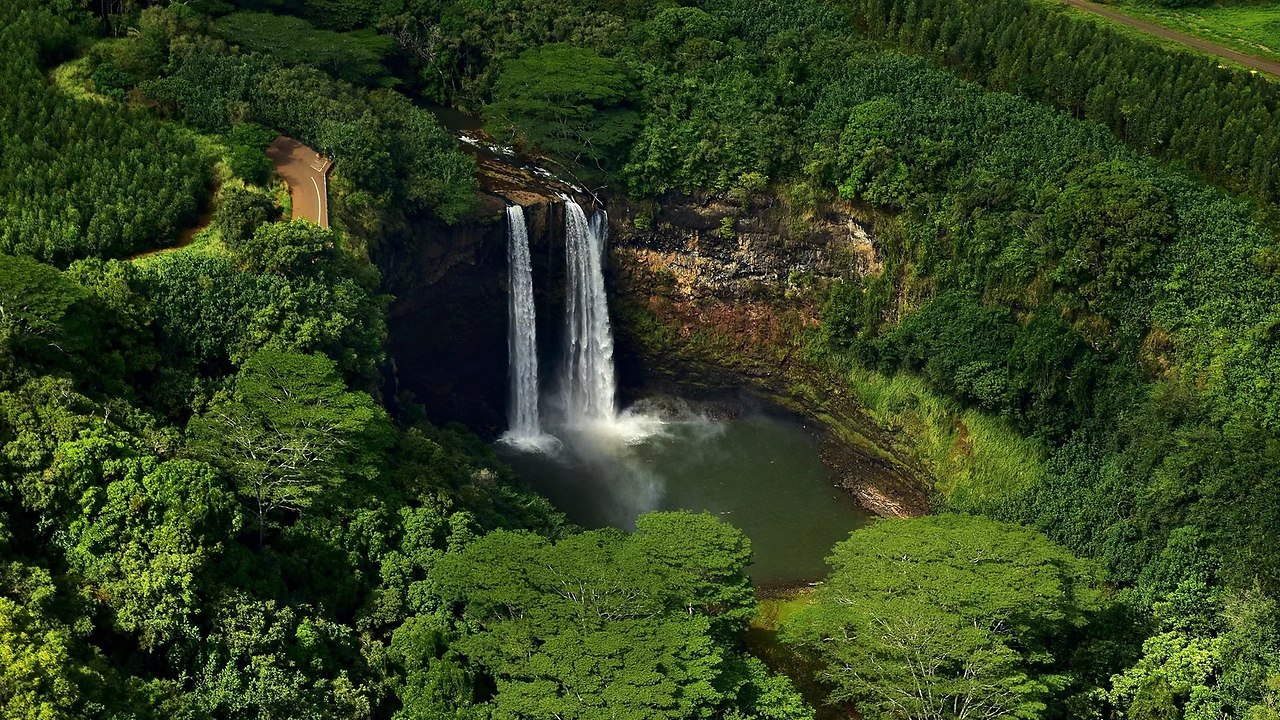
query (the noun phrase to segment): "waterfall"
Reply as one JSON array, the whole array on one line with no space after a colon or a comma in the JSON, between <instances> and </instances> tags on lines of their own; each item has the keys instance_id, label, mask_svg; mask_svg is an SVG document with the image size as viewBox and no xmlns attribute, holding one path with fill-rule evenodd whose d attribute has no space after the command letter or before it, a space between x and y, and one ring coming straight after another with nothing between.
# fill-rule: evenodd
<instances>
[{"instance_id":1,"label":"waterfall","mask_svg":"<svg viewBox=\"0 0 1280 720\"><path fill-rule=\"evenodd\" d=\"M603 260L607 229L607 216L599 210L588 220L582 207L571 199L565 198L566 218L565 223L567 268L566 287L566 359L561 387L566 423L573 426L595 421L612 421L616 420L613 343L603 276Z\"/></svg>"},{"instance_id":2,"label":"waterfall","mask_svg":"<svg viewBox=\"0 0 1280 720\"><path fill-rule=\"evenodd\" d=\"M508 431L503 438L514 444L534 443L542 436L539 424L539 393L535 312L531 263L527 228L523 208L518 205L507 206L509 294L509 359L511 390Z\"/></svg>"}]
</instances>

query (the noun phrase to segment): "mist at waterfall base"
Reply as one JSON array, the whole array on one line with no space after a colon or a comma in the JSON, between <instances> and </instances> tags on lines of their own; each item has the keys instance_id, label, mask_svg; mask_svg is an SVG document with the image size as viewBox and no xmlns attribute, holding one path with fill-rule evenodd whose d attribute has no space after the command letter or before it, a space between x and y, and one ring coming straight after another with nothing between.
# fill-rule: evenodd
<instances>
[{"instance_id":1,"label":"mist at waterfall base","mask_svg":"<svg viewBox=\"0 0 1280 720\"><path fill-rule=\"evenodd\" d=\"M533 328L532 287L523 212L508 210L509 234L511 269L511 341L512 406L509 431L497 445L500 456L526 481L545 495L575 523L589 528L608 527L632 528L637 517L647 511L679 509L710 512L743 530L753 543L752 577L759 585L785 584L819 579L827 573L823 560L833 544L866 521L866 513L834 484L834 473L822 463L816 438L796 421L741 403L729 417L715 417L675 397L646 398L619 413L616 408L613 345L603 276L606 218L599 210L589 218L577 203L565 198L566 296L563 362L540 398Z\"/></svg>"},{"instance_id":2,"label":"mist at waterfall base","mask_svg":"<svg viewBox=\"0 0 1280 720\"><path fill-rule=\"evenodd\" d=\"M561 449L554 453L523 452L499 446L499 455L526 481L552 501L572 521L587 528L616 527L631 530L638 515L653 510L707 511L743 530L752 541L755 562L748 571L759 585L784 585L821 579L828 572L823 560L834 544L867 521L867 515L849 495L834 485L835 475L820 459L818 443L808 430L793 420L751 408L729 419L713 419L673 398L650 398L619 414L619 429L602 427L563 431Z\"/></svg>"}]
</instances>

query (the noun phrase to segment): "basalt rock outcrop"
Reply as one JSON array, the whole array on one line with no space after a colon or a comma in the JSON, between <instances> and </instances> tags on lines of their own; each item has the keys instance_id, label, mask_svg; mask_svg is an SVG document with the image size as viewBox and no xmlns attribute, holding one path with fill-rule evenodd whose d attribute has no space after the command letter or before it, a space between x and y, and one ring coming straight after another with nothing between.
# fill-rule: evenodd
<instances>
[{"instance_id":1,"label":"basalt rock outcrop","mask_svg":"<svg viewBox=\"0 0 1280 720\"><path fill-rule=\"evenodd\" d=\"M909 516L928 511L929 501L918 479L924 475L901 447L901 440L880 428L863 413L842 380L805 359L806 337L820 324L816 288L836 277L879 271L880 263L869 225L852 206L832 205L801 221L763 194L740 203L717 197L670 196L657 206L630 207L615 201L611 258L622 376L633 384L677 383L686 394L702 391L711 396L745 382L762 394L784 406L820 421L824 426L823 458L841 473L841 483L869 509L884 516Z\"/></svg>"}]
</instances>

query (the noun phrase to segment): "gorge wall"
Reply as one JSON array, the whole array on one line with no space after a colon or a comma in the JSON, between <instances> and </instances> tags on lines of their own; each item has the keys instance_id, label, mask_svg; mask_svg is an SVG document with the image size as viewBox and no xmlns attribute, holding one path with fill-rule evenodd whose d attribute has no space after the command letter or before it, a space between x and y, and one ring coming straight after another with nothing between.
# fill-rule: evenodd
<instances>
[{"instance_id":1,"label":"gorge wall","mask_svg":"<svg viewBox=\"0 0 1280 720\"><path fill-rule=\"evenodd\" d=\"M722 398L745 387L768 400L822 424L824 461L841 472L842 484L869 509L881 515L904 516L927 512L930 503L918 479L923 473L900 448L901 440L879 428L863 414L841 379L807 361L804 351L805 338L819 323L818 288L831 278L878 269L877 253L868 227L850 207L831 207L800 223L770 197L760 195L742 202L674 195L655 205L632 206L620 198L610 199L610 253L607 274L617 341L616 361L623 405L640 392L658 388L696 399ZM554 355L564 331L564 203L540 176L482 159L483 204L473 217L453 227L425 224L414 227L374 254L389 292L396 296L389 314L390 336L387 399L419 402L433 422L459 421L488 439L505 430L508 398L506 203L523 204L528 224L542 375L553 378L563 358Z\"/></svg>"},{"instance_id":2,"label":"gorge wall","mask_svg":"<svg viewBox=\"0 0 1280 720\"><path fill-rule=\"evenodd\" d=\"M716 393L744 384L778 404L821 422L824 427L823 452L825 463L839 471L842 485L870 510L885 516L909 516L928 512L930 503L921 481L925 474L904 449L903 439L881 429L864 414L842 379L806 357L805 344L819 325L821 288L836 277L879 271L880 261L869 225L851 205L833 205L801 218L768 195L758 194L738 202L719 197L669 196L655 207L614 202L611 263L624 376L647 384L666 378L686 392Z\"/></svg>"},{"instance_id":3,"label":"gorge wall","mask_svg":"<svg viewBox=\"0 0 1280 720\"><path fill-rule=\"evenodd\" d=\"M407 400L422 405L428 418L437 424L459 421L483 437L494 438L505 429L508 398L508 282L505 208L510 202L524 206L528 229L538 326L541 350L540 366L550 369L558 359L548 356L562 330L559 323L564 307L564 269L563 206L554 189L528 172L490 160L481 163L483 191L479 208L468 218L452 227L432 222L418 222L396 234L374 252L374 260L383 274L384 287L394 298L389 313L388 369L384 394L393 409Z\"/></svg>"}]
</instances>

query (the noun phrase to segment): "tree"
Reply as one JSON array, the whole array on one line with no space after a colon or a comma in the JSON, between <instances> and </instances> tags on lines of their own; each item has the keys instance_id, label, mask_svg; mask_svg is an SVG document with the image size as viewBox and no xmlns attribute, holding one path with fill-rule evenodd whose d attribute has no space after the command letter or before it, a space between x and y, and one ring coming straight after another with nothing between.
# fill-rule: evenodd
<instances>
[{"instance_id":1,"label":"tree","mask_svg":"<svg viewBox=\"0 0 1280 720\"><path fill-rule=\"evenodd\" d=\"M1211 685L1214 674L1219 671L1221 644L1218 639L1193 637L1175 632L1167 632L1148 638L1143 645L1143 656L1138 663L1113 679L1110 700L1132 720L1163 720L1183 717L1181 705L1191 696L1203 714L1197 713L1197 717L1214 717ZM1204 707L1206 699L1212 705L1208 708Z\"/></svg>"},{"instance_id":2,"label":"tree","mask_svg":"<svg viewBox=\"0 0 1280 720\"><path fill-rule=\"evenodd\" d=\"M27 257L0 254L0 369L26 354L30 361L68 355L64 320L70 308L89 294L54 268Z\"/></svg>"},{"instance_id":3,"label":"tree","mask_svg":"<svg viewBox=\"0 0 1280 720\"><path fill-rule=\"evenodd\" d=\"M1166 193L1152 181L1144 177L1138 168L1120 163L1109 163L1089 168L1068 178L1067 187L1047 211L1045 223L1058 261L1053 277L1060 285L1083 299L1095 312L1109 310L1113 294L1123 288L1130 291L1136 280L1148 273L1166 244L1170 242L1177 228L1176 219Z\"/></svg>"},{"instance_id":4,"label":"tree","mask_svg":"<svg viewBox=\"0 0 1280 720\"><path fill-rule=\"evenodd\" d=\"M961 293L946 293L930 300L904 318L884 339L892 345L884 351L894 353L902 365L912 369L919 368L934 386L950 394L973 400L992 410L1004 410L1009 404L1007 357L1014 342L1017 328L1009 319L1005 310L985 307L975 298Z\"/></svg>"},{"instance_id":5,"label":"tree","mask_svg":"<svg viewBox=\"0 0 1280 720\"><path fill-rule=\"evenodd\" d=\"M742 631L756 610L755 592L745 569L751 562L751 543L741 531L706 514L670 513L648 513L637 520L635 533L628 542L633 551L659 567L664 582L674 594L684 599L686 613L712 616L728 640Z\"/></svg>"},{"instance_id":6,"label":"tree","mask_svg":"<svg viewBox=\"0 0 1280 720\"><path fill-rule=\"evenodd\" d=\"M493 686L491 697L482 698L495 717L580 719L705 717L739 703L738 693L743 687L744 704L783 718L804 717L803 705L788 684L771 683L737 662L730 644L734 640L715 631L716 623L735 623L754 602L741 594L750 547L740 532L706 515L658 513L642 517L633 536L612 529L586 532L553 543L529 533L493 532L442 558L430 575L445 599L455 607L460 627L468 634L453 645L479 673L478 687Z\"/></svg>"},{"instance_id":7,"label":"tree","mask_svg":"<svg viewBox=\"0 0 1280 720\"><path fill-rule=\"evenodd\" d=\"M874 100L857 105L850 112L849 118L838 144L837 161L841 173L835 182L842 197L866 199L871 202L899 208L905 206L914 193L911 183L910 170L894 147L904 134L899 124L903 115L899 106L892 100Z\"/></svg>"},{"instance_id":8,"label":"tree","mask_svg":"<svg viewBox=\"0 0 1280 720\"><path fill-rule=\"evenodd\" d=\"M382 357L387 296L379 294L378 270L345 250L341 233L300 221L262 225L234 248L234 257L208 253L168 253L145 265L140 282L156 313L165 354L170 360L160 372L180 376L172 382L192 385L194 380L180 375L217 376L263 347L302 352L324 352L350 377L372 382Z\"/></svg>"},{"instance_id":9,"label":"tree","mask_svg":"<svg viewBox=\"0 0 1280 720\"><path fill-rule=\"evenodd\" d=\"M278 511L300 513L312 503L318 494L348 479L377 473L377 454L389 444L389 428L386 414L367 394L347 391L332 361L323 356L262 349L247 360L235 378L231 392L213 404L207 412L192 419L186 432L196 454L228 472L237 492L257 519L260 537L271 516Z\"/></svg>"},{"instance_id":10,"label":"tree","mask_svg":"<svg viewBox=\"0 0 1280 720\"><path fill-rule=\"evenodd\" d=\"M18 562L0 561L0 715L17 720L69 720L86 716L86 686L102 682L103 678L76 658L77 631L56 619L54 611L61 599L48 571ZM0 516L0 558L9 553L3 535L5 530Z\"/></svg>"},{"instance_id":11,"label":"tree","mask_svg":"<svg viewBox=\"0 0 1280 720\"><path fill-rule=\"evenodd\" d=\"M272 172L272 164L265 151L278 134L267 128L251 123L235 124L227 137L227 141L229 149L228 164L233 174L245 181L259 185L264 185L270 180Z\"/></svg>"},{"instance_id":12,"label":"tree","mask_svg":"<svg viewBox=\"0 0 1280 720\"><path fill-rule=\"evenodd\" d=\"M279 214L273 199L268 193L248 187L236 185L226 185L219 191L216 207L212 216L212 223L218 230L222 241L233 250L237 250L253 235L257 228L277 219Z\"/></svg>"},{"instance_id":13,"label":"tree","mask_svg":"<svg viewBox=\"0 0 1280 720\"><path fill-rule=\"evenodd\" d=\"M484 109L485 125L498 137L513 138L564 161L572 162L600 172L615 168L638 128L638 115L628 107L634 89L620 62L602 57L594 51L565 44L552 44L529 50L506 64L494 88L494 102Z\"/></svg>"},{"instance_id":14,"label":"tree","mask_svg":"<svg viewBox=\"0 0 1280 720\"><path fill-rule=\"evenodd\" d=\"M99 482L79 489L80 514L69 523L61 541L68 563L87 590L112 608L117 629L138 635L142 648L154 649L195 635L195 617L200 614L208 568L221 553L223 542L240 528L235 498L210 466L188 460L158 461L154 458L126 452L95 467Z\"/></svg>"},{"instance_id":15,"label":"tree","mask_svg":"<svg viewBox=\"0 0 1280 720\"><path fill-rule=\"evenodd\" d=\"M17 720L70 720L75 717L80 694L73 673L69 649L71 634L67 628L45 627L21 605L6 597L0 596L0 710L6 718Z\"/></svg>"},{"instance_id":16,"label":"tree","mask_svg":"<svg viewBox=\"0 0 1280 720\"><path fill-rule=\"evenodd\" d=\"M341 233L300 220L285 223L263 225L236 250L236 258L248 272L257 274L256 284L265 303L256 307L251 337L261 345L307 352L323 352L335 361L346 375L369 383L376 377L386 335L384 310L390 298L380 293L380 275L372 265L355 257L345 246Z\"/></svg>"},{"instance_id":17,"label":"tree","mask_svg":"<svg viewBox=\"0 0 1280 720\"><path fill-rule=\"evenodd\" d=\"M432 212L447 223L456 223L476 205L477 169L475 158L457 151L457 142L439 123L430 111L417 106L403 95L387 91L379 91L369 95L370 105L386 128L386 140L397 163L397 199L414 212Z\"/></svg>"},{"instance_id":18,"label":"tree","mask_svg":"<svg viewBox=\"0 0 1280 720\"><path fill-rule=\"evenodd\" d=\"M211 30L214 34L244 50L266 54L284 65L310 64L354 84L372 84L388 73L383 61L396 45L391 39L373 32L340 33L316 28L303 18L267 13L242 11L227 15L215 21Z\"/></svg>"},{"instance_id":19,"label":"tree","mask_svg":"<svg viewBox=\"0 0 1280 720\"><path fill-rule=\"evenodd\" d=\"M263 720L292 720L299 717L320 720L369 720L372 716L371 688L352 679L350 669L355 663L351 628L324 618L324 613L316 608L255 599L243 593L231 592L223 600L210 604L218 631L201 648L198 685L190 694L200 716L223 717L251 717Z\"/></svg>"},{"instance_id":20,"label":"tree","mask_svg":"<svg viewBox=\"0 0 1280 720\"><path fill-rule=\"evenodd\" d=\"M456 657L446 657L449 649L449 633L443 618L437 615L419 615L408 619L394 631L390 642L388 654L402 676L396 680L397 695L404 706L394 720L413 720L426 717L445 718L469 705L474 693L474 677L460 666Z\"/></svg>"},{"instance_id":21,"label":"tree","mask_svg":"<svg viewBox=\"0 0 1280 720\"><path fill-rule=\"evenodd\" d=\"M960 515L945 515L905 521L881 521L856 532L836 547L828 561L834 570L811 602L783 627L785 641L812 656L824 668L819 675L832 686L833 701L855 701L864 717L889 719L1040 718L1058 689L1070 684L1062 665L1065 636L1077 637L1101 602L1095 570L1033 531L995 521Z\"/></svg>"}]
</instances>

